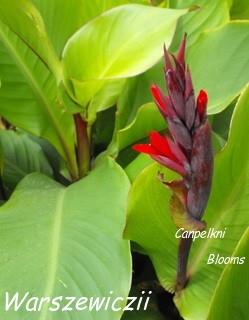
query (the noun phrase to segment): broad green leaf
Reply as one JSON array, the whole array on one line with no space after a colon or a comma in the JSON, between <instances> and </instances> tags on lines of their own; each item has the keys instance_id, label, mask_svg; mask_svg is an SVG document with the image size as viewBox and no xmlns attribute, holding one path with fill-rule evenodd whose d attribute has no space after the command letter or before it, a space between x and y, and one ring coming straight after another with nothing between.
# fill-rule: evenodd
<instances>
[{"instance_id":1,"label":"broad green leaf","mask_svg":"<svg viewBox=\"0 0 249 320\"><path fill-rule=\"evenodd\" d=\"M177 26L176 32L171 45L170 50L174 52L178 49L182 37L185 32L188 34L188 41L187 39L188 46L196 42L197 39L201 32L215 28L220 26L229 21L229 7L227 1L221 0L212 1L200 0L194 0L180 1L170 1L170 7L179 9L186 8L194 8L189 14L184 16L179 19ZM194 9L196 5L198 8Z\"/></svg>"},{"instance_id":2,"label":"broad green leaf","mask_svg":"<svg viewBox=\"0 0 249 320\"><path fill-rule=\"evenodd\" d=\"M106 1L98 0L74 0L70 1L66 0L51 0L47 1L41 0L31 0L36 6L39 10L44 20L45 25L52 43L55 49L58 56L61 57L62 52L64 46L69 38L81 27L87 22L92 19L96 17L106 11L116 6L128 3L128 0L104 0Z\"/></svg>"},{"instance_id":3,"label":"broad green leaf","mask_svg":"<svg viewBox=\"0 0 249 320\"><path fill-rule=\"evenodd\" d=\"M75 138L73 118L64 113L65 108L59 96L55 78L46 67L29 46L4 24L0 21L0 65L2 86L0 92L0 114L12 124L25 130L33 134L49 140L56 148L68 163L70 170L73 175L77 176L76 160L74 154L74 148Z\"/></svg>"},{"instance_id":4,"label":"broad green leaf","mask_svg":"<svg viewBox=\"0 0 249 320\"><path fill-rule=\"evenodd\" d=\"M148 254L153 263L158 276L163 285L168 291L172 291L175 283L176 271L177 242L174 236L177 230L172 221L169 211L169 207L170 193L160 181L157 177L159 171L163 173L165 180L170 181L177 177L177 175L159 165L154 163L141 172L134 181L129 195L128 204L128 212L127 223L125 231L125 237L137 242Z\"/></svg>"},{"instance_id":5,"label":"broad green leaf","mask_svg":"<svg viewBox=\"0 0 249 320\"><path fill-rule=\"evenodd\" d=\"M151 0L129 0L129 3L138 4L146 5L151 6L152 5Z\"/></svg>"},{"instance_id":6,"label":"broad green leaf","mask_svg":"<svg viewBox=\"0 0 249 320\"><path fill-rule=\"evenodd\" d=\"M45 26L51 42L53 46L58 57L61 58L62 51L64 46L66 42L72 34L78 30L83 24L83 19L84 5L82 0L74 0L70 1L66 0L51 0L47 1L41 0L30 0L38 9L44 21Z\"/></svg>"},{"instance_id":7,"label":"broad green leaf","mask_svg":"<svg viewBox=\"0 0 249 320\"><path fill-rule=\"evenodd\" d=\"M27 312L23 304L18 311L5 311L5 294L7 290L12 298L17 291L20 298L28 291L30 297L72 297L102 298L110 296L112 302L117 297L123 297L125 301L120 301L119 306L124 308L126 296L129 292L131 276L131 263L128 241L121 239L125 223L126 200L129 188L129 181L121 169L111 158L104 164L91 172L87 177L67 188L40 174L32 174L23 179L10 199L0 210L1 263L0 267L1 305L0 314L2 319L34 319L77 319L83 318L87 320L117 320L121 318L122 310L114 312L111 308L91 311L87 309L79 311L75 310L75 301L72 311L50 311L48 307L56 307L45 302L40 312ZM65 300L61 302L61 308L68 302ZM90 306L88 301L80 307ZM34 305L34 301L29 304L30 309Z\"/></svg>"},{"instance_id":8,"label":"broad green leaf","mask_svg":"<svg viewBox=\"0 0 249 320\"><path fill-rule=\"evenodd\" d=\"M129 77L136 75L152 67L161 57L163 52L162 48L164 43L169 44L173 35L178 18L187 12L187 10L170 10L132 4L118 7L108 11L97 18L91 21L74 34L67 43L63 55L64 75L67 88L71 93L72 97L84 107L101 88L110 80Z\"/></svg>"},{"instance_id":9,"label":"broad green leaf","mask_svg":"<svg viewBox=\"0 0 249 320\"><path fill-rule=\"evenodd\" d=\"M247 319L249 312L248 298L249 284L248 278L249 278L248 258L249 256L249 228L247 228L238 245L233 255L234 258L238 258L245 263L235 264L228 264L223 273L220 279L216 290L213 297L211 307L208 314L207 320L218 319L225 319L229 320L238 319Z\"/></svg>"},{"instance_id":10,"label":"broad green leaf","mask_svg":"<svg viewBox=\"0 0 249 320\"><path fill-rule=\"evenodd\" d=\"M4 185L9 189L13 191L17 184L28 174L34 172L40 172L45 174L49 176L53 175L51 167L48 162L40 146L29 138L27 134L20 134L10 130L4 130L0 129L0 148L2 149L3 157L3 168L2 177Z\"/></svg>"},{"instance_id":11,"label":"broad green leaf","mask_svg":"<svg viewBox=\"0 0 249 320\"><path fill-rule=\"evenodd\" d=\"M225 265L207 264L208 259L210 254L220 255L226 257L232 255L239 240L249 223L249 217L247 213L249 209L249 146L247 142L249 115L247 111L249 107L249 85L244 91L239 100L233 115L229 140L225 147L216 158L212 190L207 209L204 218L208 224L208 228L213 228L217 231L223 231L227 228L225 238L209 238L196 240L192 247L188 267L188 273L191 277L187 286L182 292L175 296L175 302L183 318L189 320L206 319L209 306L214 292ZM174 290L176 278L177 249L178 241L175 236L177 229L172 222L169 211L170 192L157 180L157 171L165 171L165 180L169 181L175 178L173 173L166 169L162 170L159 165L153 164L146 169L136 178L131 190L128 203L128 216L125 237L137 242L149 255L153 263L160 281L165 288L170 291ZM237 301L239 304L240 296Z\"/></svg>"},{"instance_id":12,"label":"broad green leaf","mask_svg":"<svg viewBox=\"0 0 249 320\"><path fill-rule=\"evenodd\" d=\"M177 25L176 31L169 49L170 52L175 52L178 50L180 42L184 33L187 32L187 47L186 51L188 52L188 47L195 42L202 31L208 30L221 25L229 21L229 16L228 7L225 1L221 0L210 2L203 0L193 1L195 0L190 0L188 1L170 1L170 7L179 9L188 8L194 5L198 5L201 9L192 11L185 15L179 18ZM124 90L124 93L119 102L118 106L120 113L117 120L121 124L120 129L131 122L135 116L138 108L144 104L153 101L150 89L152 83L157 83L164 90L165 86L165 82L163 73L164 59L161 59L155 66L144 73L138 76L134 79L128 79L127 84ZM194 83L194 87L196 87L196 83Z\"/></svg>"},{"instance_id":13,"label":"broad green leaf","mask_svg":"<svg viewBox=\"0 0 249 320\"><path fill-rule=\"evenodd\" d=\"M125 169L125 171L129 178L132 183L138 175L143 170L154 162L154 160L153 160L147 155L140 153Z\"/></svg>"},{"instance_id":14,"label":"broad green leaf","mask_svg":"<svg viewBox=\"0 0 249 320\"><path fill-rule=\"evenodd\" d=\"M231 19L236 20L248 20L249 18L249 4L247 0L233 0L233 4L230 11Z\"/></svg>"},{"instance_id":15,"label":"broad green leaf","mask_svg":"<svg viewBox=\"0 0 249 320\"><path fill-rule=\"evenodd\" d=\"M116 158L118 155L126 161L123 161L119 157L118 162L123 166L128 166L127 159L133 160L135 152L131 151L131 157L127 153L125 149L130 147L134 144L138 142L143 139L148 138L148 132L152 130L159 131L165 129L166 125L165 121L158 110L157 106L153 103L149 103L140 107L136 116L132 123L120 130L117 130L118 126L116 117L116 126L114 130L113 138L111 142L106 151L105 151L99 156L98 161L106 157L106 155L110 155ZM124 154L119 153L123 150ZM130 153L130 150L127 151Z\"/></svg>"},{"instance_id":16,"label":"broad green leaf","mask_svg":"<svg viewBox=\"0 0 249 320\"><path fill-rule=\"evenodd\" d=\"M226 143L226 140L225 140L220 136L216 133L214 132L212 132L212 137L213 147L213 151L215 155L221 151L224 147Z\"/></svg>"},{"instance_id":17,"label":"broad green leaf","mask_svg":"<svg viewBox=\"0 0 249 320\"><path fill-rule=\"evenodd\" d=\"M116 108L114 105L114 107L106 109L101 112L99 112L95 123L92 129L92 142L94 146L94 148L105 150L108 146L112 139L114 127L115 117L116 112ZM99 154L99 150L95 150L94 154L96 155Z\"/></svg>"},{"instance_id":18,"label":"broad green leaf","mask_svg":"<svg viewBox=\"0 0 249 320\"><path fill-rule=\"evenodd\" d=\"M97 112L105 110L112 106L117 102L119 97L121 93L124 88L126 80L124 79L119 79L115 80L109 81L108 82L96 95L94 95L89 104L88 113L88 121L91 125L96 120Z\"/></svg>"},{"instance_id":19,"label":"broad green leaf","mask_svg":"<svg viewBox=\"0 0 249 320\"><path fill-rule=\"evenodd\" d=\"M228 6L230 10L234 2L234 0L227 0Z\"/></svg>"},{"instance_id":20,"label":"broad green leaf","mask_svg":"<svg viewBox=\"0 0 249 320\"><path fill-rule=\"evenodd\" d=\"M83 7L84 7L83 14L83 24L84 24L100 15L106 11L107 11L115 7L126 4L129 4L130 0L104 0L106 1L100 0L84 0Z\"/></svg>"},{"instance_id":21,"label":"broad green leaf","mask_svg":"<svg viewBox=\"0 0 249 320\"><path fill-rule=\"evenodd\" d=\"M60 81L61 77L61 67L58 59L50 42L48 38L42 18L40 14L36 8L29 1L25 0L11 0L11 4L9 0L1 0L0 13L0 20L2 21L25 42L27 43L29 47L33 49L35 53L39 56L54 74L58 82Z\"/></svg>"},{"instance_id":22,"label":"broad green leaf","mask_svg":"<svg viewBox=\"0 0 249 320\"><path fill-rule=\"evenodd\" d=\"M236 102L230 104L226 109L221 112L217 114L213 115L212 126L212 130L225 140L229 139L228 138L230 128L230 124L232 116L235 106Z\"/></svg>"},{"instance_id":23,"label":"broad green leaf","mask_svg":"<svg viewBox=\"0 0 249 320\"><path fill-rule=\"evenodd\" d=\"M197 42L189 48L187 59L191 70L196 92L202 89L207 91L209 98L208 110L209 114L217 113L226 108L243 89L248 82L249 66L249 58L247 53L249 49L249 22L238 22L231 22L219 28L205 32L199 37Z\"/></svg>"},{"instance_id":24,"label":"broad green leaf","mask_svg":"<svg viewBox=\"0 0 249 320\"><path fill-rule=\"evenodd\" d=\"M48 141L30 134L28 134L28 137L33 141L40 146L47 160L53 171L53 174L56 181L66 186L70 184L71 178L66 164L64 160L59 154L52 144Z\"/></svg>"},{"instance_id":25,"label":"broad green leaf","mask_svg":"<svg viewBox=\"0 0 249 320\"><path fill-rule=\"evenodd\" d=\"M163 59L158 64L142 74L132 78L127 79L127 81L121 96L120 97L117 106L118 111L116 117L116 130L122 129L129 125L135 118L140 107L143 105L153 101L153 97L150 90L152 83L156 83L162 85L163 90L165 88L163 68Z\"/></svg>"},{"instance_id":26,"label":"broad green leaf","mask_svg":"<svg viewBox=\"0 0 249 320\"><path fill-rule=\"evenodd\" d=\"M122 150L140 140L144 138L148 137L148 132L152 130L160 131L166 128L166 123L154 102L142 106L138 111L137 115L133 122L129 125L123 129L119 131L117 135L118 143L118 151Z\"/></svg>"}]
</instances>

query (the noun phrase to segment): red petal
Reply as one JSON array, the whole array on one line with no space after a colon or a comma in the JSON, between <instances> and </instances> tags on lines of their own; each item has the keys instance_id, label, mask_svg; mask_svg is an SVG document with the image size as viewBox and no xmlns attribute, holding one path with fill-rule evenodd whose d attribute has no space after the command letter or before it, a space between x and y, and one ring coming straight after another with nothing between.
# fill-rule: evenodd
<instances>
[{"instance_id":1,"label":"red petal","mask_svg":"<svg viewBox=\"0 0 249 320\"><path fill-rule=\"evenodd\" d=\"M164 95L161 89L157 85L153 84L151 88L151 91L157 103L157 105L163 117L170 117L171 119L176 116L177 116L177 114L173 108L171 104L170 99Z\"/></svg>"},{"instance_id":2,"label":"red petal","mask_svg":"<svg viewBox=\"0 0 249 320\"><path fill-rule=\"evenodd\" d=\"M201 123L202 121L206 115L206 111L207 103L208 98L206 92L203 90L201 90L197 98L197 108L200 118Z\"/></svg>"},{"instance_id":3,"label":"red petal","mask_svg":"<svg viewBox=\"0 0 249 320\"><path fill-rule=\"evenodd\" d=\"M172 152L176 157L181 164L183 164L183 162L188 162L188 160L184 153L182 151L178 146L179 145L175 144L165 133L165 138L167 141L169 147Z\"/></svg>"},{"instance_id":4,"label":"red petal","mask_svg":"<svg viewBox=\"0 0 249 320\"><path fill-rule=\"evenodd\" d=\"M163 94L160 89L157 85L152 85L151 87L151 91L154 97L154 98L156 101L160 111L165 118L166 116L166 107Z\"/></svg>"},{"instance_id":5,"label":"red petal","mask_svg":"<svg viewBox=\"0 0 249 320\"><path fill-rule=\"evenodd\" d=\"M133 146L133 149L139 152L145 153L148 154L155 154L156 156L157 152L150 146L152 145L144 144L137 144Z\"/></svg>"},{"instance_id":6,"label":"red petal","mask_svg":"<svg viewBox=\"0 0 249 320\"><path fill-rule=\"evenodd\" d=\"M189 161L187 159L179 147L166 135L165 134L165 138L164 138L156 132L154 131L150 133L149 132L151 145L154 151L155 150L159 152L155 153L160 156L163 156L168 158L172 160L181 165L182 165L184 161L187 162Z\"/></svg>"}]
</instances>

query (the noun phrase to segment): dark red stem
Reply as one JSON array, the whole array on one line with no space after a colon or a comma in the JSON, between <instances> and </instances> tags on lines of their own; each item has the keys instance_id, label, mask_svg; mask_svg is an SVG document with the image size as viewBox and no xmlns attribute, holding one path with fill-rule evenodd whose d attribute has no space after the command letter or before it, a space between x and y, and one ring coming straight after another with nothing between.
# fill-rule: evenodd
<instances>
[{"instance_id":1,"label":"dark red stem","mask_svg":"<svg viewBox=\"0 0 249 320\"><path fill-rule=\"evenodd\" d=\"M75 114L74 113L74 118L76 129L77 145L76 150L77 160L79 172L79 177L80 179L84 177L87 173L89 171L90 163L90 147L87 129L87 122L83 120L83 119L79 113Z\"/></svg>"},{"instance_id":2,"label":"dark red stem","mask_svg":"<svg viewBox=\"0 0 249 320\"><path fill-rule=\"evenodd\" d=\"M177 276L177 284L176 291L178 292L182 290L183 290L187 283L187 268L188 258L192 242L192 238L181 238L178 249L178 257Z\"/></svg>"}]
</instances>

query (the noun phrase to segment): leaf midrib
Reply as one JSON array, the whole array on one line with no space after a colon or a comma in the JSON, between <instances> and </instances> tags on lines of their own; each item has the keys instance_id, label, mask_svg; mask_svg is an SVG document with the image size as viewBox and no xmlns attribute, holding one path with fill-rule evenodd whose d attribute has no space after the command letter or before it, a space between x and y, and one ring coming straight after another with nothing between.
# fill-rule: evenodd
<instances>
[{"instance_id":1,"label":"leaf midrib","mask_svg":"<svg viewBox=\"0 0 249 320\"><path fill-rule=\"evenodd\" d=\"M55 209L54 220L54 225L51 232L52 236L50 256L50 271L47 279L47 283L46 290L44 294L44 297L52 297L53 292L55 286L56 274L58 263L59 249L61 237L61 226L63 207L66 191L66 189L61 189L59 195L57 199L57 204ZM49 310L49 304L46 304L46 307L41 310L40 317L39 319L43 320L48 318L47 314Z\"/></svg>"},{"instance_id":2,"label":"leaf midrib","mask_svg":"<svg viewBox=\"0 0 249 320\"><path fill-rule=\"evenodd\" d=\"M45 95L43 93L36 80L23 61L22 57L20 56L6 36L3 30L0 29L0 37L5 45L10 54L19 67L23 74L36 96L38 98L43 109L54 129L60 142L66 158L70 164L74 164L69 148L65 140L64 141L64 136L60 129L55 117L53 115L51 111L53 108L47 100ZM5 26L9 31L10 29L6 25ZM21 40L18 36L16 37Z\"/></svg>"}]
</instances>

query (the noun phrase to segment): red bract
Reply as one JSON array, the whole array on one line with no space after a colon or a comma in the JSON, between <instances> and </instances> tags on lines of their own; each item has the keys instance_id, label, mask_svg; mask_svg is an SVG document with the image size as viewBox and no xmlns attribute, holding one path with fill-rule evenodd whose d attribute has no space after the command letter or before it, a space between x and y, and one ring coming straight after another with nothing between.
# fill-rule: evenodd
<instances>
[{"instance_id":1,"label":"red bract","mask_svg":"<svg viewBox=\"0 0 249 320\"><path fill-rule=\"evenodd\" d=\"M201 90L195 103L195 96L190 71L188 67L186 67L184 58L186 41L186 34L182 41L177 58L172 54L173 60L171 63L170 57L165 47L164 49L165 61L165 75L166 85L169 96L166 96L160 88L155 84L152 85L151 90L157 104L159 110L166 121L173 140L169 136L161 137L157 132L150 132L150 144L139 144L134 146L134 150L148 154L155 160L164 166L180 174L183 178L182 182L185 186L184 202L187 206L186 210L196 219L200 220L204 212L210 191L211 185L213 166L213 161L211 137L211 130L206 115L207 99L207 95L205 91ZM169 187L172 189L169 183L163 182ZM176 193L175 189L171 192ZM182 197L179 201L183 202Z\"/></svg>"},{"instance_id":2,"label":"red bract","mask_svg":"<svg viewBox=\"0 0 249 320\"><path fill-rule=\"evenodd\" d=\"M134 149L139 152L144 152L142 153L150 154L152 158L164 166L169 168L183 176L186 176L187 174L185 167L189 166L188 161L185 155L179 147L165 134L165 138L164 138L154 131L149 133L150 139L150 145L144 144L138 144L134 146Z\"/></svg>"}]
</instances>

